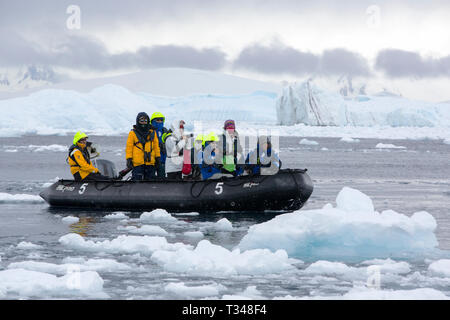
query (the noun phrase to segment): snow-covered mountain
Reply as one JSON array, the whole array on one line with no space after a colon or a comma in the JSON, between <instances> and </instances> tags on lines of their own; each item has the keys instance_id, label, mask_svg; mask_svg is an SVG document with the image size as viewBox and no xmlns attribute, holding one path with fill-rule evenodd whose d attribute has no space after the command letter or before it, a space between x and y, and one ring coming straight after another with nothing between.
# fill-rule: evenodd
<instances>
[{"instance_id":1,"label":"snow-covered mountain","mask_svg":"<svg viewBox=\"0 0 450 320\"><path fill-rule=\"evenodd\" d=\"M59 78L52 68L45 66L29 65L16 69L8 69L0 70L0 92L15 92L15 93L35 88L39 88L57 83L60 79Z\"/></svg>"},{"instance_id":2,"label":"snow-covered mountain","mask_svg":"<svg viewBox=\"0 0 450 320\"><path fill-rule=\"evenodd\" d=\"M387 90L367 95L365 86L356 89L350 81L342 82L339 91L331 91L323 89L314 80L310 79L306 81L285 86L282 93L277 101L277 116L278 124L283 125L303 124L317 126L359 126L428 127L441 126L448 127L450 123L450 104L445 104L410 100Z\"/></svg>"}]
</instances>

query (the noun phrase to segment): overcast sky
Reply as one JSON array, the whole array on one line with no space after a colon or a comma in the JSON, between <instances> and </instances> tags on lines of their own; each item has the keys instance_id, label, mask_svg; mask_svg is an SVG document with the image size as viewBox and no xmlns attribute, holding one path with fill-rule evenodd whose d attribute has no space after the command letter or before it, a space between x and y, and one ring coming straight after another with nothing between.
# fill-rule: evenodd
<instances>
[{"instance_id":1,"label":"overcast sky","mask_svg":"<svg viewBox=\"0 0 450 320\"><path fill-rule=\"evenodd\" d=\"M0 0L0 67L13 67L31 63L97 74L158 67L186 67L228 72L259 75L274 79L293 78L311 74L332 75L350 74L354 76L369 77L380 74L393 79L450 79L450 1L430 0L367 1L363 0L335 1L316 0L312 1L213 0L109 1L43 0L38 1L18 0ZM68 9L71 4L80 8L79 19Z\"/></svg>"}]
</instances>

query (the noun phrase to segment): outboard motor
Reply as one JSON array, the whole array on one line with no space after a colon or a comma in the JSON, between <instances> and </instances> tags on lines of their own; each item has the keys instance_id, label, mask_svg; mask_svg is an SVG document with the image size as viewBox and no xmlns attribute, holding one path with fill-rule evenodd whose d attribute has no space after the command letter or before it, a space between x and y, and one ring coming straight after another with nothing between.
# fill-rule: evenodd
<instances>
[{"instance_id":1,"label":"outboard motor","mask_svg":"<svg viewBox=\"0 0 450 320\"><path fill-rule=\"evenodd\" d=\"M93 160L94 164L99 170L101 174L108 177L113 178L117 177L117 172L115 164L111 161L103 159L97 159Z\"/></svg>"}]
</instances>

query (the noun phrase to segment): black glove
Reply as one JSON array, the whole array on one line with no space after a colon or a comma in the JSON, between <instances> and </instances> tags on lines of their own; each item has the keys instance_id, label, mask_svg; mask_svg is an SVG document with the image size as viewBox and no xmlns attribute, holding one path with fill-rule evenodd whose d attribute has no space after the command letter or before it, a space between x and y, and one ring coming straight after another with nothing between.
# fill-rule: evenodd
<instances>
[{"instance_id":1,"label":"black glove","mask_svg":"<svg viewBox=\"0 0 450 320\"><path fill-rule=\"evenodd\" d=\"M127 158L129 159L125 159L127 160L127 165L126 163L127 168L132 169L133 167L133 163L132 158Z\"/></svg>"}]
</instances>

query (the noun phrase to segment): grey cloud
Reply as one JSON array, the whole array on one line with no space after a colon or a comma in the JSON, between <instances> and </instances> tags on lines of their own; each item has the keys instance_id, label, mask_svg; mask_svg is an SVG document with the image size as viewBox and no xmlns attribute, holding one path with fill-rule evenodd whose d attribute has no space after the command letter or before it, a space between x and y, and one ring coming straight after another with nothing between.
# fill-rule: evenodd
<instances>
[{"instance_id":1,"label":"grey cloud","mask_svg":"<svg viewBox=\"0 0 450 320\"><path fill-rule=\"evenodd\" d=\"M272 74L287 74L298 75L314 73L329 75L340 75L345 74L357 76L368 76L370 73L370 69L366 60L358 54L344 49L337 49L324 51L323 54L319 55L300 51L296 49L278 44L274 44L270 46L251 45L243 50L233 64L234 68L240 68L260 72Z\"/></svg>"},{"instance_id":2,"label":"grey cloud","mask_svg":"<svg viewBox=\"0 0 450 320\"><path fill-rule=\"evenodd\" d=\"M219 49L213 48L196 49L192 47L186 46L169 45L161 46L142 47L136 52L126 52L118 54L111 54L103 43L92 37L68 35L61 37L51 46L43 46L27 40L16 34L13 38L9 34L5 37L4 32L0 32L0 42L5 43L0 49L0 66L17 66L33 64L47 65L81 69L87 69L101 71L130 68L161 67L181 67L214 70L222 68L226 62L226 54Z\"/></svg>"},{"instance_id":3,"label":"grey cloud","mask_svg":"<svg viewBox=\"0 0 450 320\"><path fill-rule=\"evenodd\" d=\"M225 53L218 49L211 48L201 49L197 49L187 46L166 45L162 46L156 46L141 48L137 53L140 59L141 65L153 67L187 67L200 69L215 70L222 68L226 63Z\"/></svg>"},{"instance_id":4,"label":"grey cloud","mask_svg":"<svg viewBox=\"0 0 450 320\"><path fill-rule=\"evenodd\" d=\"M338 75L347 74L357 76L366 76L370 75L370 68L366 60L360 55L356 53L343 49L335 49L333 50L327 50L323 52L320 62L320 73L325 74L331 74Z\"/></svg>"},{"instance_id":5,"label":"grey cloud","mask_svg":"<svg viewBox=\"0 0 450 320\"><path fill-rule=\"evenodd\" d=\"M376 60L375 67L378 70L382 71L387 75L394 78L401 77L427 77L450 76L450 55L442 58L425 58L415 52L393 49L387 49L378 53Z\"/></svg>"},{"instance_id":6,"label":"grey cloud","mask_svg":"<svg viewBox=\"0 0 450 320\"><path fill-rule=\"evenodd\" d=\"M258 45L254 45L244 48L232 65L236 68L241 68L271 74L280 74L284 73L291 74L303 74L312 72L318 68L319 58L315 55L310 53L302 52L292 48L283 46L279 44L275 44L269 47L266 47Z\"/></svg>"}]
</instances>

